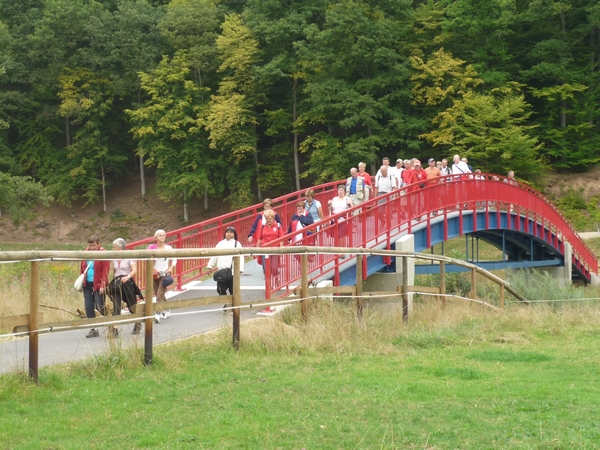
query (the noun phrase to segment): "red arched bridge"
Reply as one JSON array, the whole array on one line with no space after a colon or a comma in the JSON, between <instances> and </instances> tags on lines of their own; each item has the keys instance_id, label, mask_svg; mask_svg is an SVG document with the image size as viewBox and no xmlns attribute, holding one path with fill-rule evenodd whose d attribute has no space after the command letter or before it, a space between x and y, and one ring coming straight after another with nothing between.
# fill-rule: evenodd
<instances>
[{"instance_id":1,"label":"red arched bridge","mask_svg":"<svg viewBox=\"0 0 600 450\"><path fill-rule=\"evenodd\" d=\"M461 235L470 235L487 242L502 250L503 261L474 263L491 270L512 267L565 266L565 256L571 254L572 276L590 282L598 272L598 260L564 217L548 199L533 188L502 176L485 174L471 174L460 176L451 176L430 180L425 184L415 184L371 200L351 209L347 213L331 216L318 223L319 231L307 238L300 230L273 242L267 246L292 245L307 245L335 247L394 249L396 241L403 235L414 234L416 252L423 251L436 244ZM250 207L167 233L167 242L175 248L213 248L223 237L224 228L234 226L243 245L247 246L246 239L257 214L261 212L262 204ZM346 258L333 254L315 254L309 261L310 280L332 279L335 285L355 284L356 257ZM280 255L279 269L265 279L266 296L290 294L301 278L300 257L293 255ZM177 289L185 289L185 284L205 275L208 259L178 260L176 274ZM304 190L274 199L274 209L279 215L286 231L299 199L303 199ZM363 256L361 261L363 278L374 272L388 269L393 262L389 257ZM314 187L315 198L323 204L323 211L327 212L327 202L337 195L337 185L345 182L333 182ZM129 244L128 248L143 249L155 239L150 238ZM571 252L565 250L565 243L570 243ZM266 273L271 274L268 261ZM139 284L144 287L143 275Z\"/></svg>"}]
</instances>

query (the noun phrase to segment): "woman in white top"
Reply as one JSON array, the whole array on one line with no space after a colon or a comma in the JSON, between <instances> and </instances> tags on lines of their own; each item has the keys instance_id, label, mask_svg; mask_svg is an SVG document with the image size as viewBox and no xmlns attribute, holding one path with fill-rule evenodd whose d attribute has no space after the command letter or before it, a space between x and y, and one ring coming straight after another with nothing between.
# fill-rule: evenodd
<instances>
[{"instance_id":1,"label":"woman in white top","mask_svg":"<svg viewBox=\"0 0 600 450\"><path fill-rule=\"evenodd\" d=\"M350 197L346 196L345 189L345 185L338 185L338 196L332 199L328 202L330 213L331 215L335 215L343 212L351 207L351 202ZM340 221L346 220L344 217L339 217Z\"/></svg>"},{"instance_id":2,"label":"woman in white top","mask_svg":"<svg viewBox=\"0 0 600 450\"><path fill-rule=\"evenodd\" d=\"M224 234L224 239L219 242L218 243L215 248L220 249L241 248L242 246L238 239L236 230L232 227L227 227ZM233 256L229 255L211 257L206 268L210 271L216 266L217 270L228 268L233 268ZM230 295L233 295L233 276L229 281L217 282L217 291L219 295L227 295L228 290ZM238 257L240 260L240 273L243 273L244 269L244 257Z\"/></svg>"},{"instance_id":3,"label":"woman in white top","mask_svg":"<svg viewBox=\"0 0 600 450\"><path fill-rule=\"evenodd\" d=\"M352 207L352 203L350 198L346 194L346 189L345 185L338 185L338 196L328 201L330 215L336 215L344 212ZM340 245L347 246L347 239L345 239L346 233L346 223L344 223L346 219L345 215L338 217L338 237L343 238L343 242L340 242ZM332 219L332 225L335 226L335 225Z\"/></svg>"},{"instance_id":4,"label":"woman in white top","mask_svg":"<svg viewBox=\"0 0 600 450\"><path fill-rule=\"evenodd\" d=\"M173 283L172 274L174 273L177 260L169 258L156 258L154 264L153 288L157 303L166 301L165 293L168 286ZM166 232L160 229L155 232L156 244L151 244L147 249L168 250L172 250L171 246L165 243L166 237Z\"/></svg>"},{"instance_id":5,"label":"woman in white top","mask_svg":"<svg viewBox=\"0 0 600 450\"><path fill-rule=\"evenodd\" d=\"M142 294L135 282L134 278L137 272L137 265L135 260L127 259L113 260L114 278L110 283L108 292L113 302L113 315L121 315L122 304L124 301L131 313L135 313L135 307L137 303L137 298L143 299ZM121 238L117 238L113 243L113 250L118 251L126 250L126 244L125 240ZM141 324L136 323L134 327L133 334L138 334L141 328ZM112 337L118 336L118 328L115 327L110 330Z\"/></svg>"}]
</instances>

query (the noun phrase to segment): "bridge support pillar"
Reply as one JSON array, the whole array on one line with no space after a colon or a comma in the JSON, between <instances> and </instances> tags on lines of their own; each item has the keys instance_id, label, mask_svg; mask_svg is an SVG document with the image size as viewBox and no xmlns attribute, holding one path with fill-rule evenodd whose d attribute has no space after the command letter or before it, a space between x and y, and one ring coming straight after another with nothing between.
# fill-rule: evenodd
<instances>
[{"instance_id":1,"label":"bridge support pillar","mask_svg":"<svg viewBox=\"0 0 600 450\"><path fill-rule=\"evenodd\" d=\"M384 291L388 291L392 292L397 290L398 286L402 286L402 276L403 272L402 257L396 258L396 273L375 273L370 275L363 285L363 292ZM399 251L414 252L414 234L407 234L398 239L395 244L395 248ZM414 258L408 258L407 271L409 286L414 286L414 278L415 274L414 263ZM409 316L412 312L413 306L413 293L409 293L408 304ZM399 305L401 308L402 302L399 301ZM402 298L399 295L399 300Z\"/></svg>"},{"instance_id":2,"label":"bridge support pillar","mask_svg":"<svg viewBox=\"0 0 600 450\"><path fill-rule=\"evenodd\" d=\"M540 272L546 272L552 277L558 280L561 286L569 286L572 282L572 247L570 243L564 241L564 265L560 267L543 267L531 269Z\"/></svg>"}]
</instances>

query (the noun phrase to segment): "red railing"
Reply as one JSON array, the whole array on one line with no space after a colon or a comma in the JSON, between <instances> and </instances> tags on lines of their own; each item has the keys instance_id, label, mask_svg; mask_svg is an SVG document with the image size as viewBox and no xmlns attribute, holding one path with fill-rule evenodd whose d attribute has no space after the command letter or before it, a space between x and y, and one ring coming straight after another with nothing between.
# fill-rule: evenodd
<instances>
[{"instance_id":1,"label":"red railing","mask_svg":"<svg viewBox=\"0 0 600 450\"><path fill-rule=\"evenodd\" d=\"M520 215L532 220L538 230L521 229L520 221L511 218L508 228L537 235L563 253L562 243L566 240L571 243L573 250L573 264L589 279L591 273L598 273L598 263L595 256L553 204L544 196L533 188L498 175L474 174L460 177L450 176L429 182L422 188L415 184L366 202L344 214L330 217L319 223L319 231L309 237L302 236L297 243L295 237L304 231L298 231L272 242L267 246L290 245L310 245L334 247L391 248L391 237L405 230L410 233L416 224L430 221L434 215L446 215L459 211L459 225L465 211L485 211L487 226L490 215L510 210L516 215ZM263 206L259 204L197 224L167 233L167 242L175 248L212 248L222 239L225 226L235 226L242 245L247 246L246 240L252 224ZM271 275L271 260L266 262L266 291L267 299L273 291L279 296L287 295L292 286L301 279L300 258L293 255L280 255L279 269ZM338 255L320 254L309 257L309 269L314 279L323 275L333 276L335 284L339 284L339 273L351 259L343 259ZM188 282L205 274L208 259L178 260L176 275L178 289ZM286 231L298 200L303 198L304 190L274 199L274 209L279 215ZM338 181L314 187L316 198L323 204L323 211L327 214L327 202L336 195ZM128 248L144 248L155 239L150 238L130 244ZM529 228L529 220L525 220L525 227ZM139 279L141 287L146 281Z\"/></svg>"},{"instance_id":2,"label":"red railing","mask_svg":"<svg viewBox=\"0 0 600 450\"><path fill-rule=\"evenodd\" d=\"M310 245L332 247L372 248L377 247L389 249L392 243L391 238L405 230L410 234L413 227L424 222L428 223L436 216L443 215L445 222L448 214L458 212L460 231L462 235L462 216L466 211L483 212L486 216L486 229L491 214L497 214L499 224L501 211L512 211L507 229L538 235L562 253L564 240L571 243L573 251L572 262L588 280L591 273L598 273L598 263L596 257L558 210L547 198L533 188L502 176L485 174L474 174L459 178L451 176L425 183L425 188L419 188L419 183L369 201L351 209L345 214L330 217L326 222L333 221L313 235L306 237L301 230L272 242L267 246L278 246L282 241L286 246L290 240L298 245ZM279 269L276 274L266 277L266 295L276 291L279 296L287 295L291 289L301 279L300 258L293 255L281 255L279 259ZM351 259L343 259L340 255L318 254L309 258L309 269L312 279L323 277L332 277L335 285L339 284L340 272ZM530 220L538 227L537 231L528 229ZM363 256L363 277L367 275L366 262ZM525 216L524 226L514 217ZM427 233L427 246L431 244L431 235ZM271 274L269 261L266 265L266 273Z\"/></svg>"},{"instance_id":3,"label":"red railing","mask_svg":"<svg viewBox=\"0 0 600 450\"><path fill-rule=\"evenodd\" d=\"M202 222L172 231L167 231L166 243L175 248L214 248L223 237L225 228L231 226L235 228L238 234L238 238L242 246L248 246L247 239L249 233L258 213L262 211L262 203L261 203ZM203 258L195 259L177 260L175 282L176 289L181 289L187 283L199 278L207 273L206 268L209 259ZM303 198L305 191L295 192L273 199L273 208L280 217L285 231L289 225L289 219L296 211L296 202ZM326 212L326 200L332 197L331 192L336 191L336 187L339 182L332 182L314 187L315 198L324 204L324 212ZM127 244L127 249L146 249L148 245L155 242L155 238L152 237ZM137 282L142 290L146 286L145 271L142 267L138 266ZM255 238L252 245L255 245Z\"/></svg>"}]
</instances>

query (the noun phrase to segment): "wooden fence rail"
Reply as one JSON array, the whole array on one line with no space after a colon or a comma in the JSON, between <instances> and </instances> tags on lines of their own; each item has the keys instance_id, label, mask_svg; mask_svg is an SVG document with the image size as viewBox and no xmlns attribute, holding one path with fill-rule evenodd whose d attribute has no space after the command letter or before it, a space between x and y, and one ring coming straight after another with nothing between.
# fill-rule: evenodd
<instances>
[{"instance_id":1,"label":"wooden fence rail","mask_svg":"<svg viewBox=\"0 0 600 450\"><path fill-rule=\"evenodd\" d=\"M154 259L167 257L176 258L207 258L224 255L239 256L301 254L302 268L301 286L293 291L295 295L300 295L301 313L304 320L308 320L308 299L313 295L338 295L356 297L357 318L362 318L363 300L362 282L366 277L362 270L364 257L372 255L402 258L403 268L407 267L409 258L421 259L440 263L440 288L408 287L408 271L403 269L402 284L396 292L377 293L381 295L398 295L402 297L403 320L408 321L408 300L410 292L425 292L435 295L445 295L445 264L453 264L471 269L472 278L471 297L477 299L475 278L478 273L500 286L500 305L504 308L504 293L505 289L523 303L528 301L514 290L509 283L484 269L463 261L443 256L420 253L370 249L295 246L282 248L186 249L160 250L129 250L125 256L122 251L102 251L102 260L138 259L146 261L144 275L150 280L152 276ZM152 364L154 307L151 300L153 295L151 283L145 285L146 303L137 305L135 314L128 316L101 317L93 319L80 319L49 323L40 322L39 307L39 274L41 262L59 260L79 261L90 259L90 252L80 251L21 251L17 252L0 252L0 261L7 262L31 261L29 314L0 318L0 327L11 327L14 333L23 333L29 335L29 377L37 382L39 333L64 331L91 325L107 325L139 322L142 318L145 322L144 345L144 364ZM337 254L348 254L356 258L356 286L338 286L319 288L309 288L308 255L316 253ZM233 258L234 290L231 296L214 296L167 302L170 310L215 304L231 303L233 312L233 345L237 350L240 340L240 308L244 306L241 301L240 270L240 258ZM279 300L264 299L252 302L252 306L278 304ZM93 258L98 258L98 252L94 252Z\"/></svg>"}]
</instances>

